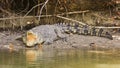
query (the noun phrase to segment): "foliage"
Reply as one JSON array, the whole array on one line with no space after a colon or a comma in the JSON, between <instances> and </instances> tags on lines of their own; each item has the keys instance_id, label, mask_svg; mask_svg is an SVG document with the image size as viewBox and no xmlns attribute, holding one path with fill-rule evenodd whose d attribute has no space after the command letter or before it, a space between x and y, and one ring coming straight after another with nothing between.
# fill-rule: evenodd
<instances>
[{"instance_id":1,"label":"foliage","mask_svg":"<svg viewBox=\"0 0 120 68\"><path fill-rule=\"evenodd\" d=\"M112 3L111 0L0 0L0 18L10 18L17 17L32 16L48 15L50 15L48 14L53 15L61 13L64 13L76 11L87 10L106 10L104 9L108 10L109 6L109 2L111 6ZM6 25L7 22L7 26L9 23L11 27L12 25L12 27L18 25L16 26L21 25L19 26L24 25L26 25L26 22L32 22L32 24L34 24L33 22L37 23L37 25L39 21L34 18L24 19L24 18L21 20L22 19L6 20L1 21L0 19L0 29L1 27L1 26L4 27L3 25ZM57 20L58 21L62 21L59 19L57 19L53 17L48 17L41 19L40 23L41 22L45 22L49 23L54 22ZM45 2L48 1L47 3ZM45 23L41 23L43 24Z\"/></svg>"},{"instance_id":2,"label":"foliage","mask_svg":"<svg viewBox=\"0 0 120 68\"><path fill-rule=\"evenodd\" d=\"M44 14L50 14L59 13L71 11L78 11L82 10L93 9L98 10L106 8L105 5L112 0L49 0L49 1L44 9L43 8ZM45 2L47 0L0 0L0 13L5 13L5 15L8 14L6 15L10 15L10 13L13 13L21 15L22 14L24 15L26 13L33 7L36 5L40 4ZM39 15L40 9L42 6L43 5L40 5L38 6L31 11L30 14L35 15Z\"/></svg>"}]
</instances>

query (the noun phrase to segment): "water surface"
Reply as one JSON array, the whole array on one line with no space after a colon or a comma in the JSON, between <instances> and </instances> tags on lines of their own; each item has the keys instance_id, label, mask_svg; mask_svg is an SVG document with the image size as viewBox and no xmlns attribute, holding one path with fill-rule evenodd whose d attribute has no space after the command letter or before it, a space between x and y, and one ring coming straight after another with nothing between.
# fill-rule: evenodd
<instances>
[{"instance_id":1,"label":"water surface","mask_svg":"<svg viewBox=\"0 0 120 68\"><path fill-rule=\"evenodd\" d=\"M23 50L19 52L12 52L14 53L6 52L4 51L0 52L0 68L120 68L120 56L118 55L116 55L108 53L101 52L97 53L99 52L96 53L84 50L72 50L74 49L68 50L42 50L26 49L28 50Z\"/></svg>"}]
</instances>

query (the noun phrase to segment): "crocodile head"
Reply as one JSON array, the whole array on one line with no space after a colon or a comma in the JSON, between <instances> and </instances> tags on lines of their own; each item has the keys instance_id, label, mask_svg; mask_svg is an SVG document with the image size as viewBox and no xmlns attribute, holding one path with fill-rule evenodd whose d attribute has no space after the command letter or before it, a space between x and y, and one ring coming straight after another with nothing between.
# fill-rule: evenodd
<instances>
[{"instance_id":1,"label":"crocodile head","mask_svg":"<svg viewBox=\"0 0 120 68\"><path fill-rule=\"evenodd\" d=\"M23 41L26 45L27 46L34 46L36 43L37 39L37 35L31 31L27 31L25 35L24 37L23 35Z\"/></svg>"}]
</instances>

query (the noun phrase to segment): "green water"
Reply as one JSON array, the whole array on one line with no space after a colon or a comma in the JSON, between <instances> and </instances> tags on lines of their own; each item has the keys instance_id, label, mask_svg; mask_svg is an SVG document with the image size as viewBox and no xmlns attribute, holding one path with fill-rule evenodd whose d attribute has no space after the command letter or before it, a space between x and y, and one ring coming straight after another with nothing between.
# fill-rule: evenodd
<instances>
[{"instance_id":1,"label":"green water","mask_svg":"<svg viewBox=\"0 0 120 68\"><path fill-rule=\"evenodd\" d=\"M120 56L115 55L111 54L101 53L103 52L97 53L91 52L84 50L86 51L82 50L36 50L30 49L28 50L24 50L24 51L9 53L11 52L3 52L5 51L0 52L0 68L120 68Z\"/></svg>"}]
</instances>

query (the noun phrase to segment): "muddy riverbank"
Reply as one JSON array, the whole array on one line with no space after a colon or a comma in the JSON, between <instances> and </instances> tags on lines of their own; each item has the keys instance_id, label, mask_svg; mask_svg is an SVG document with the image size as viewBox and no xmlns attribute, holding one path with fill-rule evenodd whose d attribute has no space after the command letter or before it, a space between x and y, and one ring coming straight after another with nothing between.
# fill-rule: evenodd
<instances>
[{"instance_id":1,"label":"muddy riverbank","mask_svg":"<svg viewBox=\"0 0 120 68\"><path fill-rule=\"evenodd\" d=\"M59 40L55 41L51 44L47 45L43 45L43 49L93 49L91 50L99 49L101 50L106 49L104 50L109 49L115 49L113 50L118 49L120 49L120 33L117 33L113 35L113 40L108 39L103 37L92 36L76 35L77 34L71 35L67 35L67 41ZM26 49L26 48L23 42L18 40L15 39L24 33L25 32L20 31L16 32L15 30L15 32L11 31L13 32L9 31L3 31L1 32L0 33L0 50L15 51L19 51L21 49ZM32 48L36 48L38 47L34 47Z\"/></svg>"}]
</instances>

